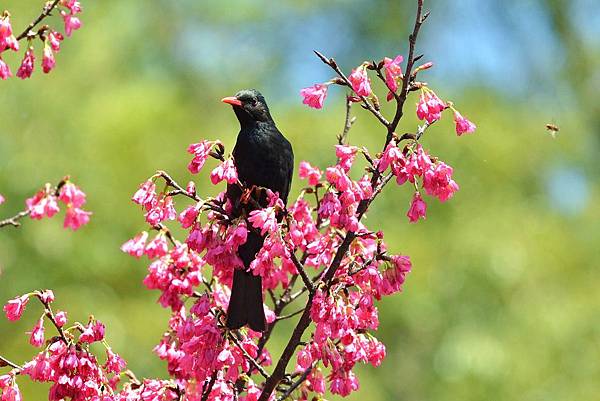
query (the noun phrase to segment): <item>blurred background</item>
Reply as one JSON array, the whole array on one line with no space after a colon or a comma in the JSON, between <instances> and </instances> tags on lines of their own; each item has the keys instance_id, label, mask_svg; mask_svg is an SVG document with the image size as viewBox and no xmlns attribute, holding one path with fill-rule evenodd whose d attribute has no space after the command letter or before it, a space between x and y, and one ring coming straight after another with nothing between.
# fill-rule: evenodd
<instances>
[{"instance_id":1,"label":"blurred background","mask_svg":"<svg viewBox=\"0 0 600 401\"><path fill-rule=\"evenodd\" d=\"M600 225L599 189L600 111L600 3L594 0L469 0L451 1L426 1L432 13L423 28L417 50L436 67L420 75L444 99L454 101L457 108L479 126L477 132L457 139L450 114L429 130L423 139L424 147L454 167L460 191L445 205L430 198L427 220L410 226L405 215L411 196L409 187L389 186L368 216L367 225L383 229L392 252L410 255L414 265L403 292L380 302L381 326L378 335L387 346L388 355L381 368L359 368L360 389L350 400L597 400L600 393ZM331 78L331 72L311 53L314 48L334 57L347 71L364 61L406 53L415 1L372 0L223 2L84 0L83 28L63 43L55 71L46 76L38 69L30 81L13 79L0 83L0 192L8 199L0 208L0 218L14 215L44 182L55 183L68 173L87 193L92 222L75 234L62 229L62 216L0 230L0 302L37 288L54 288L57 308L68 310L70 318L84 320L92 313L107 324L109 341L139 376L164 377L165 366L151 351L166 326L167 312L155 303L158 294L142 287L147 263L121 253L118 246L145 227L140 211L129 199L140 183L161 167L185 184L188 180L186 145L199 140L221 138L231 150L239 127L230 109L218 101L242 88L255 87L264 92L279 127L293 143L297 161L308 160L322 167L334 162L333 143L343 124L344 91L333 87L321 112L302 106L299 89ZM42 310L32 302L20 323L0 319L0 353L20 363L33 353L25 334ZM349 141L379 150L384 134L369 114L356 107L357 120ZM12 13L14 29L20 31L39 11L42 1L2 1ZM27 400L46 400L46 387L20 381ZM414 98L409 98L401 131L415 130ZM202 173L196 180L200 193L215 193ZM277 333L274 355L292 328L283 325ZM15 72L22 54L4 56ZM547 122L561 127L554 139L545 129Z\"/></svg>"}]
</instances>

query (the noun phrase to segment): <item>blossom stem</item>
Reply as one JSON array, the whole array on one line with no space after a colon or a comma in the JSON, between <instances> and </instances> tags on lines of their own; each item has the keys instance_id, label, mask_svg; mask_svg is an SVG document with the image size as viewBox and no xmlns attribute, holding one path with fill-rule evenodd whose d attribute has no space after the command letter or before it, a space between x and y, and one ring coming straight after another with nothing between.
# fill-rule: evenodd
<instances>
[{"instance_id":1,"label":"blossom stem","mask_svg":"<svg viewBox=\"0 0 600 401\"><path fill-rule=\"evenodd\" d=\"M268 374L260 364L245 350L236 337L233 333L229 332L229 336L232 341L242 352L245 357L257 370L264 378L268 378L269 376Z\"/></svg>"},{"instance_id":2,"label":"blossom stem","mask_svg":"<svg viewBox=\"0 0 600 401\"><path fill-rule=\"evenodd\" d=\"M16 37L16 40L21 40L24 38L28 37L32 29L37 25L43 20L50 15L51 12L57 7L60 0L55 0L51 3L46 3L40 15L26 27L24 31Z\"/></svg>"},{"instance_id":3,"label":"blossom stem","mask_svg":"<svg viewBox=\"0 0 600 401\"><path fill-rule=\"evenodd\" d=\"M16 369L21 370L22 370L22 367L15 363L0 355L0 367L5 366L9 366Z\"/></svg>"}]
</instances>

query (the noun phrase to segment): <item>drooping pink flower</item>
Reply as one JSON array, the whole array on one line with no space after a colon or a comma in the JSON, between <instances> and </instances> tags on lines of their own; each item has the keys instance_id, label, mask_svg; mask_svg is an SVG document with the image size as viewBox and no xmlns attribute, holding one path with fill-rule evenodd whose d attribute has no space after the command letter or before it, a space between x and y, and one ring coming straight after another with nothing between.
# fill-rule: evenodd
<instances>
[{"instance_id":1,"label":"drooping pink flower","mask_svg":"<svg viewBox=\"0 0 600 401\"><path fill-rule=\"evenodd\" d=\"M308 179L308 183L311 187L317 185L322 175L322 171L316 167L311 166L307 161L302 161L299 165L298 174L301 179Z\"/></svg>"},{"instance_id":2,"label":"drooping pink flower","mask_svg":"<svg viewBox=\"0 0 600 401\"><path fill-rule=\"evenodd\" d=\"M59 210L56 200L55 196L47 193L45 190L41 190L30 198L26 199L26 205L32 219L40 219L45 216L50 218L54 216Z\"/></svg>"},{"instance_id":3,"label":"drooping pink flower","mask_svg":"<svg viewBox=\"0 0 600 401\"><path fill-rule=\"evenodd\" d=\"M236 169L232 158L227 159L214 169L213 170L210 175L211 182L215 185L224 180L230 184L235 184L238 178Z\"/></svg>"},{"instance_id":4,"label":"drooping pink flower","mask_svg":"<svg viewBox=\"0 0 600 401\"><path fill-rule=\"evenodd\" d=\"M121 250L126 253L139 259L143 254L146 246L146 241L148 237L148 234L145 230L138 234L138 235L124 243L121 247Z\"/></svg>"},{"instance_id":5,"label":"drooping pink flower","mask_svg":"<svg viewBox=\"0 0 600 401\"><path fill-rule=\"evenodd\" d=\"M54 51L58 52L60 50L60 46L61 42L64 38L63 35L58 32L54 31L50 31L47 38L48 43Z\"/></svg>"},{"instance_id":6,"label":"drooping pink flower","mask_svg":"<svg viewBox=\"0 0 600 401\"><path fill-rule=\"evenodd\" d=\"M53 291L51 290L43 290L39 295L40 299L45 303L50 303L54 302L55 297Z\"/></svg>"},{"instance_id":7,"label":"drooping pink flower","mask_svg":"<svg viewBox=\"0 0 600 401\"><path fill-rule=\"evenodd\" d=\"M106 351L107 359L104 368L107 372L111 372L115 374L120 374L126 367L126 363L123 358L121 358L118 354L113 352L109 347Z\"/></svg>"},{"instance_id":8,"label":"drooping pink flower","mask_svg":"<svg viewBox=\"0 0 600 401\"><path fill-rule=\"evenodd\" d=\"M463 116L456 110L454 110L454 119L456 126L456 132L458 136L460 136L465 133L471 133L475 131L476 125Z\"/></svg>"},{"instance_id":9,"label":"drooping pink flower","mask_svg":"<svg viewBox=\"0 0 600 401\"><path fill-rule=\"evenodd\" d=\"M161 232L151 241L146 245L145 249L145 253L148 258L152 259L166 255L168 252L168 244L164 234Z\"/></svg>"},{"instance_id":10,"label":"drooping pink flower","mask_svg":"<svg viewBox=\"0 0 600 401\"><path fill-rule=\"evenodd\" d=\"M423 187L428 195L437 197L440 201L444 202L451 198L459 188L458 184L452 179L453 169L443 162L439 161L433 166L426 171L423 178Z\"/></svg>"},{"instance_id":11,"label":"drooping pink flower","mask_svg":"<svg viewBox=\"0 0 600 401\"><path fill-rule=\"evenodd\" d=\"M210 152L215 142L205 140L198 143L190 144L188 147L187 152L194 155L194 157L188 165L188 170L193 174L197 174L201 170L210 154Z\"/></svg>"},{"instance_id":12,"label":"drooping pink flower","mask_svg":"<svg viewBox=\"0 0 600 401\"><path fill-rule=\"evenodd\" d=\"M382 293L386 295L391 295L401 290L407 274L411 271L412 265L409 257L402 255L395 255L391 257L393 265L385 270L384 271L382 277Z\"/></svg>"},{"instance_id":13,"label":"drooping pink flower","mask_svg":"<svg viewBox=\"0 0 600 401\"><path fill-rule=\"evenodd\" d=\"M42 316L38 321L30 333L30 344L35 347L41 347L43 344L45 340L44 335L44 327L43 325L44 321L44 317Z\"/></svg>"},{"instance_id":14,"label":"drooping pink flower","mask_svg":"<svg viewBox=\"0 0 600 401\"><path fill-rule=\"evenodd\" d=\"M71 205L77 208L81 207L86 201L86 194L78 187L71 182L67 182L60 190L58 199L63 202L67 205Z\"/></svg>"},{"instance_id":15,"label":"drooping pink flower","mask_svg":"<svg viewBox=\"0 0 600 401\"><path fill-rule=\"evenodd\" d=\"M29 47L16 74L18 78L25 79L30 78L34 69L35 56L33 51L33 47Z\"/></svg>"},{"instance_id":16,"label":"drooping pink flower","mask_svg":"<svg viewBox=\"0 0 600 401\"><path fill-rule=\"evenodd\" d=\"M275 210L273 207L269 207L263 209L251 211L248 220L252 223L253 227L261 230L261 235L263 235L267 232L275 232L277 229L277 222Z\"/></svg>"},{"instance_id":17,"label":"drooping pink flower","mask_svg":"<svg viewBox=\"0 0 600 401\"><path fill-rule=\"evenodd\" d=\"M5 202L5 198L0 194L0 205L4 203Z\"/></svg>"},{"instance_id":18,"label":"drooping pink flower","mask_svg":"<svg viewBox=\"0 0 600 401\"><path fill-rule=\"evenodd\" d=\"M413 223L417 222L421 218L426 219L426 213L427 205L423 200L419 192L415 192L412 200L411 205L407 213L407 218L408 216L410 222Z\"/></svg>"},{"instance_id":19,"label":"drooping pink flower","mask_svg":"<svg viewBox=\"0 0 600 401\"><path fill-rule=\"evenodd\" d=\"M19 51L19 45L16 39L13 34L12 27L10 21L10 16L6 11L3 16L0 16L0 53L6 49L4 48L10 48L15 51Z\"/></svg>"},{"instance_id":20,"label":"drooping pink flower","mask_svg":"<svg viewBox=\"0 0 600 401\"><path fill-rule=\"evenodd\" d=\"M15 321L19 320L26 306L29 301L29 295L25 295L21 296L8 301L4 306L3 309L6 315L8 320Z\"/></svg>"},{"instance_id":21,"label":"drooping pink flower","mask_svg":"<svg viewBox=\"0 0 600 401\"><path fill-rule=\"evenodd\" d=\"M0 384L4 381L6 381L2 378L11 376L6 380L7 384L4 388L0 387L2 390L2 394L1 401L22 401L22 397L18 385L14 379L14 376L9 374L10 375L6 375L0 376L1 379Z\"/></svg>"},{"instance_id":22,"label":"drooping pink flower","mask_svg":"<svg viewBox=\"0 0 600 401\"><path fill-rule=\"evenodd\" d=\"M157 201L153 203L152 207L148 210L145 216L146 221L153 226L155 226L163 221L168 220L175 220L177 216L172 197L170 196L161 196Z\"/></svg>"},{"instance_id":23,"label":"drooping pink flower","mask_svg":"<svg viewBox=\"0 0 600 401\"><path fill-rule=\"evenodd\" d=\"M327 95L328 85L324 84L316 84L312 86L302 89L300 93L303 98L303 103L313 108L318 109L322 109L324 101Z\"/></svg>"},{"instance_id":24,"label":"drooping pink flower","mask_svg":"<svg viewBox=\"0 0 600 401\"><path fill-rule=\"evenodd\" d=\"M12 73L8 65L3 61L1 57L0 58L0 79L5 80L12 76Z\"/></svg>"},{"instance_id":25,"label":"drooping pink flower","mask_svg":"<svg viewBox=\"0 0 600 401\"><path fill-rule=\"evenodd\" d=\"M75 16L73 12L68 13L64 11L61 11L61 16L63 17L65 28L65 33L69 38L74 30L78 30L81 26L82 24L79 18Z\"/></svg>"},{"instance_id":26,"label":"drooping pink flower","mask_svg":"<svg viewBox=\"0 0 600 401\"><path fill-rule=\"evenodd\" d=\"M132 201L138 204L144 206L148 211L156 201L157 196L156 191L156 186L152 180L148 180L141 184L140 187L132 197Z\"/></svg>"},{"instance_id":27,"label":"drooping pink flower","mask_svg":"<svg viewBox=\"0 0 600 401\"><path fill-rule=\"evenodd\" d=\"M354 146L346 145L335 145L336 149L336 155L338 159L338 163L346 172L349 171L355 159L356 155L358 151L358 147Z\"/></svg>"},{"instance_id":28,"label":"drooping pink flower","mask_svg":"<svg viewBox=\"0 0 600 401\"><path fill-rule=\"evenodd\" d=\"M67 313L64 311L57 311L55 314L55 320L57 324L59 327L63 327L67 322Z\"/></svg>"},{"instance_id":29,"label":"drooping pink flower","mask_svg":"<svg viewBox=\"0 0 600 401\"><path fill-rule=\"evenodd\" d=\"M388 89L392 92L396 92L398 88L397 78L402 75L402 70L400 65L403 61L403 56L399 54L396 58L392 59L385 57L384 60L384 66L385 78ZM388 100L392 100L393 96L392 94L391 98L388 94Z\"/></svg>"},{"instance_id":30,"label":"drooping pink flower","mask_svg":"<svg viewBox=\"0 0 600 401\"><path fill-rule=\"evenodd\" d=\"M44 45L42 64L42 68L44 73L48 73L55 67L56 61L51 47L47 42L45 46Z\"/></svg>"},{"instance_id":31,"label":"drooping pink flower","mask_svg":"<svg viewBox=\"0 0 600 401\"><path fill-rule=\"evenodd\" d=\"M353 70L351 74L348 77L353 89L357 95L367 97L371 95L371 90L370 81L365 67L366 66L362 65L357 68Z\"/></svg>"},{"instance_id":32,"label":"drooping pink flower","mask_svg":"<svg viewBox=\"0 0 600 401\"><path fill-rule=\"evenodd\" d=\"M398 167L398 164L404 165L405 163L404 157L402 151L398 147L395 140L391 140L388 144L377 166L378 170L383 173L391 164L393 170Z\"/></svg>"},{"instance_id":33,"label":"drooping pink flower","mask_svg":"<svg viewBox=\"0 0 600 401\"><path fill-rule=\"evenodd\" d=\"M98 342L103 340L105 335L105 327L100 321L96 321L88 324L84 329L80 336L79 340L82 342L89 343Z\"/></svg>"},{"instance_id":34,"label":"drooping pink flower","mask_svg":"<svg viewBox=\"0 0 600 401\"><path fill-rule=\"evenodd\" d=\"M27 375L34 381L46 382L50 380L52 373L52 364L47 352L43 351L38 354L35 358L27 363L23 367L23 373ZM55 364L57 362L51 361Z\"/></svg>"},{"instance_id":35,"label":"drooping pink flower","mask_svg":"<svg viewBox=\"0 0 600 401\"><path fill-rule=\"evenodd\" d=\"M66 228L70 228L74 231L78 230L82 226L88 224L92 213L79 208L69 206L71 207L67 207L63 226Z\"/></svg>"},{"instance_id":36,"label":"drooping pink flower","mask_svg":"<svg viewBox=\"0 0 600 401\"><path fill-rule=\"evenodd\" d=\"M422 92L417 105L417 115L420 120L425 120L430 124L440 119L441 117L441 112L448 106L431 90L424 90Z\"/></svg>"}]
</instances>

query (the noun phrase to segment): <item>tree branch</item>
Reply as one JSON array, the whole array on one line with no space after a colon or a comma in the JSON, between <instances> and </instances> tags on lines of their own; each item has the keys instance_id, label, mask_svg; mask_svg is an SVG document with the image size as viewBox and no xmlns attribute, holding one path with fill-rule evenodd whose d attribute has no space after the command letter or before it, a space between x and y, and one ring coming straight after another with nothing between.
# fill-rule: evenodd
<instances>
[{"instance_id":1,"label":"tree branch","mask_svg":"<svg viewBox=\"0 0 600 401\"><path fill-rule=\"evenodd\" d=\"M43 20L50 15L53 10L57 7L60 0L55 0L50 3L46 3L40 15L26 27L24 31L16 37L18 41L24 38L28 37L32 29Z\"/></svg>"}]
</instances>

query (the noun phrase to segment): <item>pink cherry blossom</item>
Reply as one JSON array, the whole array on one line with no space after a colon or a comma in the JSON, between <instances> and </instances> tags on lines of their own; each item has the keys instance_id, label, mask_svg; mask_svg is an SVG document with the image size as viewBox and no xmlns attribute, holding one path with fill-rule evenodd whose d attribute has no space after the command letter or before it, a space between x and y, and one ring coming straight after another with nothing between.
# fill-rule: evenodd
<instances>
[{"instance_id":1,"label":"pink cherry blossom","mask_svg":"<svg viewBox=\"0 0 600 401\"><path fill-rule=\"evenodd\" d=\"M55 320L57 324L59 327L63 327L67 322L67 313L64 311L57 311L55 314Z\"/></svg>"},{"instance_id":2,"label":"pink cherry blossom","mask_svg":"<svg viewBox=\"0 0 600 401\"><path fill-rule=\"evenodd\" d=\"M81 26L82 24L79 18L75 16L73 12L68 13L64 11L60 11L62 12L60 13L63 18L65 27L65 33L69 38L74 30L78 30Z\"/></svg>"},{"instance_id":3,"label":"pink cherry blossom","mask_svg":"<svg viewBox=\"0 0 600 401\"><path fill-rule=\"evenodd\" d=\"M440 201L444 202L451 198L459 188L458 184L452 179L453 169L443 162L439 161L433 166L426 171L423 178L423 187L428 195L437 197Z\"/></svg>"},{"instance_id":4,"label":"pink cherry blossom","mask_svg":"<svg viewBox=\"0 0 600 401\"><path fill-rule=\"evenodd\" d=\"M118 375L126 368L126 363L123 358L121 358L118 354L113 352L109 347L106 351L107 357L106 364L105 362L104 368L107 372L111 372Z\"/></svg>"},{"instance_id":5,"label":"pink cherry blossom","mask_svg":"<svg viewBox=\"0 0 600 401\"><path fill-rule=\"evenodd\" d=\"M422 92L417 105L417 115L420 120L425 120L430 124L440 119L441 117L441 113L447 106L433 91L428 89L423 91Z\"/></svg>"},{"instance_id":6,"label":"pink cherry blossom","mask_svg":"<svg viewBox=\"0 0 600 401\"><path fill-rule=\"evenodd\" d=\"M213 170L210 175L211 182L216 185L223 180L230 184L235 184L238 178L236 169L232 158L227 159L214 169Z\"/></svg>"},{"instance_id":7,"label":"pink cherry blossom","mask_svg":"<svg viewBox=\"0 0 600 401\"><path fill-rule=\"evenodd\" d=\"M88 224L92 213L81 209L76 207L68 207L66 211L64 223L64 228L70 228L74 231L78 230L82 226Z\"/></svg>"},{"instance_id":8,"label":"pink cherry blossom","mask_svg":"<svg viewBox=\"0 0 600 401\"><path fill-rule=\"evenodd\" d=\"M476 125L463 116L456 110L454 110L454 119L456 126L456 132L458 136L460 136L465 133L471 133L475 131Z\"/></svg>"},{"instance_id":9,"label":"pink cherry blossom","mask_svg":"<svg viewBox=\"0 0 600 401\"><path fill-rule=\"evenodd\" d=\"M186 192L192 196L196 195L196 186L194 182L193 181L189 181L186 187Z\"/></svg>"},{"instance_id":10,"label":"pink cherry blossom","mask_svg":"<svg viewBox=\"0 0 600 401\"><path fill-rule=\"evenodd\" d=\"M55 297L53 291L51 290L45 290L38 294L43 303L50 303L54 302Z\"/></svg>"},{"instance_id":11,"label":"pink cherry blossom","mask_svg":"<svg viewBox=\"0 0 600 401\"><path fill-rule=\"evenodd\" d=\"M0 79L5 80L12 76L12 73L8 65L3 61L1 57L0 58Z\"/></svg>"},{"instance_id":12,"label":"pink cherry blossom","mask_svg":"<svg viewBox=\"0 0 600 401\"><path fill-rule=\"evenodd\" d=\"M272 207L251 211L248 220L252 223L253 227L261 230L261 235L263 235L267 232L273 232L277 230L277 223L275 211L276 210Z\"/></svg>"},{"instance_id":13,"label":"pink cherry blossom","mask_svg":"<svg viewBox=\"0 0 600 401\"><path fill-rule=\"evenodd\" d=\"M419 192L415 192L408 213L407 211L407 216L412 224L416 222L421 218L425 219L427 206L423 200Z\"/></svg>"},{"instance_id":14,"label":"pink cherry blossom","mask_svg":"<svg viewBox=\"0 0 600 401\"><path fill-rule=\"evenodd\" d=\"M402 152L397 146L395 140L391 140L388 144L376 168L381 172L384 172L391 164L394 171L406 163Z\"/></svg>"},{"instance_id":15,"label":"pink cherry blossom","mask_svg":"<svg viewBox=\"0 0 600 401\"><path fill-rule=\"evenodd\" d=\"M300 93L303 98L303 103L313 108L318 109L322 109L324 101L327 95L328 85L324 84L316 84L312 86L302 89Z\"/></svg>"},{"instance_id":16,"label":"pink cherry blossom","mask_svg":"<svg viewBox=\"0 0 600 401\"><path fill-rule=\"evenodd\" d=\"M4 203L5 201L4 195L3 197L0 193L0 205Z\"/></svg>"},{"instance_id":17,"label":"pink cherry blossom","mask_svg":"<svg viewBox=\"0 0 600 401\"><path fill-rule=\"evenodd\" d=\"M201 170L210 154L210 152L214 144L214 142L204 140L198 143L190 144L187 149L188 153L195 155L192 161L188 165L188 170L193 174L197 174Z\"/></svg>"},{"instance_id":18,"label":"pink cherry blossom","mask_svg":"<svg viewBox=\"0 0 600 401\"><path fill-rule=\"evenodd\" d=\"M38 320L38 321L30 333L30 344L34 346L35 347L41 347L43 344L45 339L44 338L44 319L43 317Z\"/></svg>"},{"instance_id":19,"label":"pink cherry blossom","mask_svg":"<svg viewBox=\"0 0 600 401\"><path fill-rule=\"evenodd\" d=\"M164 234L160 232L156 237L145 246L144 252L148 257L148 258L152 259L165 256L168 252L168 244ZM137 248L135 251L136 255L138 251Z\"/></svg>"},{"instance_id":20,"label":"pink cherry blossom","mask_svg":"<svg viewBox=\"0 0 600 401\"><path fill-rule=\"evenodd\" d=\"M388 295L401 291L402 285L405 281L407 275L411 270L412 266L409 256L397 255L391 257L392 261L392 266L383 271L382 290L383 294Z\"/></svg>"},{"instance_id":21,"label":"pink cherry blossom","mask_svg":"<svg viewBox=\"0 0 600 401\"><path fill-rule=\"evenodd\" d=\"M26 306L29 301L29 295L25 295L21 296L8 301L4 306L3 309L6 314L8 320L15 321L19 320Z\"/></svg>"},{"instance_id":22,"label":"pink cherry blossom","mask_svg":"<svg viewBox=\"0 0 600 401\"><path fill-rule=\"evenodd\" d=\"M148 210L156 203L157 197L156 190L156 186L153 181L149 180L140 185L140 187L132 197L132 201L138 204L144 206Z\"/></svg>"},{"instance_id":23,"label":"pink cherry blossom","mask_svg":"<svg viewBox=\"0 0 600 401\"><path fill-rule=\"evenodd\" d=\"M162 222L166 220L176 220L177 214L173 202L173 198L170 196L161 196L155 201L145 215L146 221L153 226L155 226Z\"/></svg>"},{"instance_id":24,"label":"pink cherry blossom","mask_svg":"<svg viewBox=\"0 0 600 401\"><path fill-rule=\"evenodd\" d=\"M56 61L53 52L52 48L48 43L44 46L42 64L43 71L44 73L48 73L55 67Z\"/></svg>"},{"instance_id":25,"label":"pink cherry blossom","mask_svg":"<svg viewBox=\"0 0 600 401\"><path fill-rule=\"evenodd\" d=\"M103 340L105 335L105 326L101 322L97 321L96 322L90 323L85 327L79 338L80 342L89 343L98 342Z\"/></svg>"},{"instance_id":26,"label":"pink cherry blossom","mask_svg":"<svg viewBox=\"0 0 600 401\"><path fill-rule=\"evenodd\" d=\"M40 190L37 194L26 200L26 205L32 219L40 219L46 216L50 218L54 216L59 210L56 200L55 196L47 193L45 190Z\"/></svg>"},{"instance_id":27,"label":"pink cherry blossom","mask_svg":"<svg viewBox=\"0 0 600 401\"><path fill-rule=\"evenodd\" d=\"M138 234L138 235L124 243L121 247L121 250L126 253L139 259L144 253L146 247L146 243L148 236L148 234L145 230Z\"/></svg>"},{"instance_id":28,"label":"pink cherry blossom","mask_svg":"<svg viewBox=\"0 0 600 401\"><path fill-rule=\"evenodd\" d=\"M0 16L0 53L7 48L9 48L15 51L19 51L19 46L18 42L13 34L12 27L10 21L10 16L6 11L3 16Z\"/></svg>"},{"instance_id":29,"label":"pink cherry blossom","mask_svg":"<svg viewBox=\"0 0 600 401\"><path fill-rule=\"evenodd\" d=\"M64 38L63 35L58 32L54 31L50 31L47 38L48 43L52 49L53 50L57 52L60 50L60 46L61 42Z\"/></svg>"},{"instance_id":30,"label":"pink cherry blossom","mask_svg":"<svg viewBox=\"0 0 600 401\"><path fill-rule=\"evenodd\" d=\"M348 77L353 89L358 96L362 96L367 97L371 95L371 91L370 80L367 73L365 66L363 65L353 70L351 74Z\"/></svg>"},{"instance_id":31,"label":"pink cherry blossom","mask_svg":"<svg viewBox=\"0 0 600 401\"><path fill-rule=\"evenodd\" d=\"M397 78L402 76L402 70L400 65L403 61L403 56L399 54L396 58L392 59L385 57L383 69L384 68L386 84L391 92L396 92L398 88ZM393 96L388 96L388 100L394 97Z\"/></svg>"},{"instance_id":32,"label":"pink cherry blossom","mask_svg":"<svg viewBox=\"0 0 600 401\"><path fill-rule=\"evenodd\" d=\"M314 186L318 184L320 179L322 175L322 171L316 167L311 166L309 162L303 161L299 164L298 174L301 179L308 179L308 183L310 186Z\"/></svg>"},{"instance_id":33,"label":"pink cherry blossom","mask_svg":"<svg viewBox=\"0 0 600 401\"><path fill-rule=\"evenodd\" d=\"M68 182L60 188L58 199L68 205L71 205L77 208L81 207L86 201L86 194L78 187L70 182Z\"/></svg>"},{"instance_id":34,"label":"pink cherry blossom","mask_svg":"<svg viewBox=\"0 0 600 401\"><path fill-rule=\"evenodd\" d=\"M342 167L345 171L349 171L355 159L359 147L354 146L344 145L336 145L336 155L338 159L338 165Z\"/></svg>"},{"instance_id":35,"label":"pink cherry blossom","mask_svg":"<svg viewBox=\"0 0 600 401\"><path fill-rule=\"evenodd\" d=\"M16 74L18 78L25 79L30 78L34 69L35 56L33 51L33 47L29 47Z\"/></svg>"}]
</instances>

